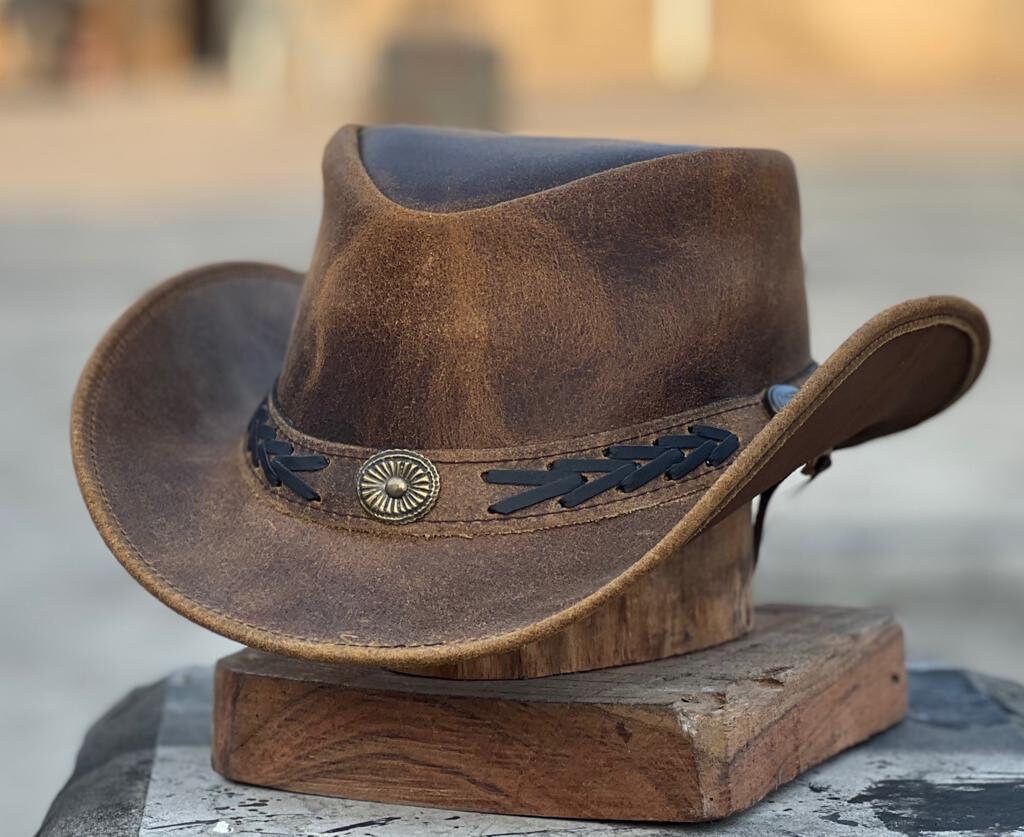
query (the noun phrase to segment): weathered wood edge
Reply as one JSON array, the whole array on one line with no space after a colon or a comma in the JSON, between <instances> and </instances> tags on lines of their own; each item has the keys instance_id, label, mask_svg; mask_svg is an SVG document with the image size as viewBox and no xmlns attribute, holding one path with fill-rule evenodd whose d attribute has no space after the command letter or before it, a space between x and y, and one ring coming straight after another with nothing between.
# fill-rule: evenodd
<instances>
[{"instance_id":1,"label":"weathered wood edge","mask_svg":"<svg viewBox=\"0 0 1024 837\"><path fill-rule=\"evenodd\" d=\"M751 805L775 788L828 757L890 726L901 718L907 704L900 629L883 612L780 607L759 612L764 629L725 647L667 661L535 680L491 682L437 680L405 676L379 670L313 665L245 650L218 663L216 683L214 765L222 774L240 781L331 795L365 796L384 801L501 812L557 816L694 821L718 818ZM443 729L463 755L471 745L457 740L460 714L492 716L498 726L505 704L534 704L529 714L515 718L517 727L531 723L588 741L590 761L605 759L612 773L601 781L612 784L627 776L636 791L634 803L617 795L615 785L591 784L584 799L552 799L544 788L518 786L522 795L462 798L386 786L392 776L354 788L351 776L334 777L295 772L289 758L253 742L274 713L298 696L329 712L331 696L344 695L344 707L375 701L379 712L430 716L435 730ZM740 674L728 665L742 655L744 644L779 663ZM562 763L566 756L550 741L528 760L534 767ZM689 687L649 688L671 668L692 679ZM786 634L785 648L772 643L785 622L803 626ZM559 779L571 787L586 777L569 772ZM262 720L242 716L254 705L261 705ZM834 629L826 648L819 634L827 623ZM701 671L711 657L718 657L718 672ZM636 682L646 672L652 679L646 687ZM240 696L250 708L239 713ZM813 651L813 663L799 660Z\"/></svg>"},{"instance_id":2,"label":"weathered wood edge","mask_svg":"<svg viewBox=\"0 0 1024 837\"><path fill-rule=\"evenodd\" d=\"M745 504L683 547L620 594L585 616L555 633L505 653L485 655L449 664L396 669L421 676L457 679L508 679L533 678L638 663L702 650L734 639L750 631L752 623L752 580L754 564L750 503Z\"/></svg>"}]
</instances>

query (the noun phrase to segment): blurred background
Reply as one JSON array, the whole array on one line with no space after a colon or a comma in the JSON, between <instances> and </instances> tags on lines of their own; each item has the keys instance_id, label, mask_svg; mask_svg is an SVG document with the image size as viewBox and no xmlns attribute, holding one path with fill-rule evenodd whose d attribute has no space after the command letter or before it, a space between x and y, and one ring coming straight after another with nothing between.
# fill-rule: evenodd
<instances>
[{"instance_id":1,"label":"blurred background","mask_svg":"<svg viewBox=\"0 0 1024 837\"><path fill-rule=\"evenodd\" d=\"M837 455L834 467L804 491L796 478L774 500L757 586L759 599L893 607L906 628L911 659L947 662L1024 680L1022 377L1024 341L1024 3L1013 0L310 0L0 0L0 435L0 542L6 566L1 586L0 799L7 834L31 833L65 777L87 725L129 688L184 664L209 663L234 646L190 624L149 597L108 554L84 510L72 473L66 433L71 393L87 355L115 316L149 286L190 266L221 259L260 259L303 269L319 223L319 155L328 136L344 122L396 121L699 144L777 146L793 155L801 178L813 343L819 360L878 309L913 295L952 291L976 300L990 314L995 342L988 369L969 398L918 430Z\"/></svg>"}]
</instances>

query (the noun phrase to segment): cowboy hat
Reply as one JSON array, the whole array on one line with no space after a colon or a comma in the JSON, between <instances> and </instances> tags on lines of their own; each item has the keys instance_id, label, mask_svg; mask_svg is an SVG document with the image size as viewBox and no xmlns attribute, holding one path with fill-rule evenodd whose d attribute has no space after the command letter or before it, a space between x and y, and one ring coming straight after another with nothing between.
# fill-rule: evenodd
<instances>
[{"instance_id":1,"label":"cowboy hat","mask_svg":"<svg viewBox=\"0 0 1024 837\"><path fill-rule=\"evenodd\" d=\"M623 589L704 530L822 454L912 426L946 408L969 388L983 367L989 340L985 317L964 299L932 297L904 302L873 317L818 366L810 360L795 173L788 157L775 151L534 138L404 127L347 127L330 140L324 159L325 207L312 263L305 275L267 264L235 263L202 267L164 282L132 306L107 333L83 372L72 411L72 444L76 471L90 514L113 553L148 590L188 618L249 646L312 659L414 666L509 650L567 625Z\"/></svg>"}]
</instances>

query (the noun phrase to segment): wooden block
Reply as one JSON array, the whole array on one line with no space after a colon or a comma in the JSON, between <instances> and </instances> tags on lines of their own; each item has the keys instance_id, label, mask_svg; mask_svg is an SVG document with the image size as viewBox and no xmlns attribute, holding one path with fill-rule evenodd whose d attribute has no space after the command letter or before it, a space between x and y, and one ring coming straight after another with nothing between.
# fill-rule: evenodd
<instances>
[{"instance_id":1,"label":"wooden block","mask_svg":"<svg viewBox=\"0 0 1024 837\"><path fill-rule=\"evenodd\" d=\"M213 767L227 778L246 783L331 796L474 811L594 819L701 821L721 818L752 805L770 791L828 757L896 723L906 711L906 687L901 630L888 614L877 610L776 606L757 609L754 630L742 639L709 650L639 665L520 681L458 681L416 677L370 668L319 665L248 650L220 660L215 673Z\"/></svg>"},{"instance_id":2,"label":"wooden block","mask_svg":"<svg viewBox=\"0 0 1024 837\"><path fill-rule=\"evenodd\" d=\"M424 676L464 679L518 679L589 670L653 660L703 649L737 638L750 630L752 622L751 580L754 567L751 517L749 502L689 543L619 595L561 631L507 653L482 656L447 665L404 670Z\"/></svg>"}]
</instances>

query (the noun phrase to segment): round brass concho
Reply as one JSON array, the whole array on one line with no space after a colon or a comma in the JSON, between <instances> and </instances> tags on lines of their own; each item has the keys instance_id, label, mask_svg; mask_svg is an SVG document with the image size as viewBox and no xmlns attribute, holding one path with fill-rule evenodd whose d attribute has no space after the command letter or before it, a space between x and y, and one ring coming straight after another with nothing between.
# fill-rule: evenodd
<instances>
[{"instance_id":1,"label":"round brass concho","mask_svg":"<svg viewBox=\"0 0 1024 837\"><path fill-rule=\"evenodd\" d=\"M375 519L390 523L406 523L420 519L430 511L436 501L440 487L440 479L437 469L431 461L414 451L396 449L380 451L365 462L359 469L356 479L358 497L365 510Z\"/></svg>"}]
</instances>

